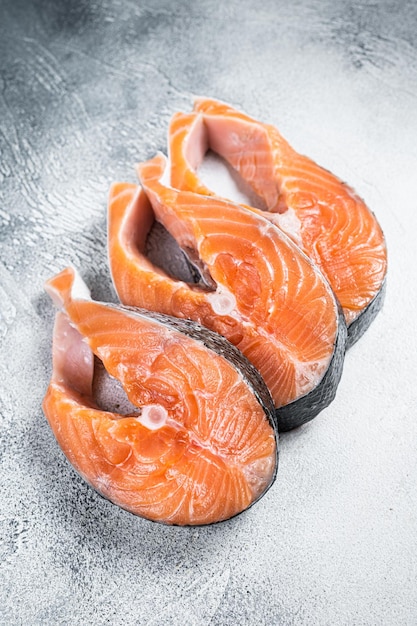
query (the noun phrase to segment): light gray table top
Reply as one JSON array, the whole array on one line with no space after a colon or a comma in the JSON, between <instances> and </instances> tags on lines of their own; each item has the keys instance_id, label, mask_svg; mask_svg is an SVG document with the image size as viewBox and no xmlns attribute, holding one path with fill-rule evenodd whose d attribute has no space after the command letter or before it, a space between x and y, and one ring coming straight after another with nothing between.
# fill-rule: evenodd
<instances>
[{"instance_id":1,"label":"light gray table top","mask_svg":"<svg viewBox=\"0 0 417 626\"><path fill-rule=\"evenodd\" d=\"M47 624L232 625L236 624L323 625L417 624L417 400L416 265L417 200L417 4L413 1L361 3L350 0L312 0L217 3L213 0L169 2L102 1L3 0L0 7L0 411L0 624ZM335 402L312 423L281 437L280 469L275 485L253 509L229 522L205 528L169 528L136 518L102 499L77 476L60 451L42 413L41 402L50 378L53 307L43 291L44 280L70 263L78 267L97 298L115 301L106 260L106 196L112 180L135 180L134 163L166 148L167 124L173 112L190 109L193 93L227 100L257 118L274 123L295 147L352 184L375 212L385 232L389 251L389 280L385 307L362 340L349 352Z\"/></svg>"}]
</instances>

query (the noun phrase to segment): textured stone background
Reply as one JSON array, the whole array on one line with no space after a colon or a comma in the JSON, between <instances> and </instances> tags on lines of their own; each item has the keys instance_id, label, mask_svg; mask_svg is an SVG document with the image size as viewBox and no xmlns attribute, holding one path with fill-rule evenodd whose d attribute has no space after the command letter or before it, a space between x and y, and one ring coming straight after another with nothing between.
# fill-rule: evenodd
<instances>
[{"instance_id":1,"label":"textured stone background","mask_svg":"<svg viewBox=\"0 0 417 626\"><path fill-rule=\"evenodd\" d=\"M417 427L415 258L417 157L417 7L415 0L368 2L348 0L197 1L73 0L2 0L0 7L0 403L1 423L0 446L0 624L230 625L234 624L323 625L417 624ZM103 500L76 475L60 451L42 413L41 402L49 379L53 309L41 286L47 277L71 263L78 267L97 298L114 300L105 257L106 197L111 180L135 180L133 164L165 149L167 124L174 110L190 110L192 94L210 95L229 101L256 117L276 124L293 145L353 184L376 213L386 233L391 258L386 306L364 338L348 354L336 401L312 423L282 437L279 480L263 500L246 514L221 525L196 529L169 528L138 519Z\"/></svg>"}]
</instances>

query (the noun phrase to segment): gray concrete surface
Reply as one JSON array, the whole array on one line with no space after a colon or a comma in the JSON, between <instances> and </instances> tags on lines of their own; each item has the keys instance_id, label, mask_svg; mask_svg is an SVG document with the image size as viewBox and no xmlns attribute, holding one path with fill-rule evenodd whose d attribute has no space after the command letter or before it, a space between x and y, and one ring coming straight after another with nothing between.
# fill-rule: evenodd
<instances>
[{"instance_id":1,"label":"gray concrete surface","mask_svg":"<svg viewBox=\"0 0 417 626\"><path fill-rule=\"evenodd\" d=\"M415 0L368 2L352 0L235 2L193 1L71 0L67 2L3 0L0 5L0 400L0 624L223 625L413 625L417 623L417 481L416 286L415 235L417 228L417 13ZM312 423L282 437L279 480L257 506L229 523L196 529L169 528L138 519L103 500L75 474L58 447L42 413L41 402L50 377L53 309L42 288L45 280L70 262L79 268L96 298L114 300L106 259L106 195L112 180L136 180L132 164L166 148L166 127L173 111L190 109L192 94L210 95L229 101L256 117L276 124L294 146L351 183L364 197L384 227L389 247L389 282L385 307L364 338L348 354L336 401Z\"/></svg>"}]
</instances>

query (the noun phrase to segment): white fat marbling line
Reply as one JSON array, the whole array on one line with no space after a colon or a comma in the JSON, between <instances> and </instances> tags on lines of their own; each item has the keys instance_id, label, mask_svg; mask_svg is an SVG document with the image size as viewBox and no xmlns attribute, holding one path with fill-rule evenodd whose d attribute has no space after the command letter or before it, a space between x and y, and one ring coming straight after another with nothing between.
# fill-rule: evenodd
<instances>
[{"instance_id":1,"label":"white fat marbling line","mask_svg":"<svg viewBox=\"0 0 417 626\"><path fill-rule=\"evenodd\" d=\"M296 244L302 247L301 227L301 223L295 212L293 208L289 208L283 213L268 213L266 217L274 224L284 231Z\"/></svg>"}]
</instances>

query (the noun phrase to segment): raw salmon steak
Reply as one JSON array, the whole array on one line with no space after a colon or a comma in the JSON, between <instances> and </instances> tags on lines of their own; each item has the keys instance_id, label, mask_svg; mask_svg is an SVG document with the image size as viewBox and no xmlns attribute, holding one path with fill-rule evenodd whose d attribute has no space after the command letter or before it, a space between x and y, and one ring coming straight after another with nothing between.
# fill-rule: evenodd
<instances>
[{"instance_id":1,"label":"raw salmon steak","mask_svg":"<svg viewBox=\"0 0 417 626\"><path fill-rule=\"evenodd\" d=\"M347 329L331 288L320 272L288 237L264 217L223 199L203 196L193 192L179 191L160 182L166 167L166 157L160 155L137 167L143 189L128 183L115 183L111 189L109 201L109 259L114 285L122 303L194 320L227 338L252 362L262 375L273 397L280 429L287 430L310 420L332 401L341 375ZM160 264L150 260L146 252L147 238L153 227L155 219L172 235L193 270L196 282L181 280Z\"/></svg>"},{"instance_id":2,"label":"raw salmon steak","mask_svg":"<svg viewBox=\"0 0 417 626\"><path fill-rule=\"evenodd\" d=\"M220 155L242 178L262 201L265 214L303 250L321 270L330 283L343 309L348 327L348 345L352 345L364 332L382 306L387 265L386 248L383 233L374 215L352 188L305 156L299 154L287 143L274 126L259 122L223 103L213 99L201 98L195 101L195 112L190 114L178 113L172 119L169 133L171 172L171 183L174 187L207 195L215 193L203 184L197 172L208 149Z\"/></svg>"},{"instance_id":3,"label":"raw salmon steak","mask_svg":"<svg viewBox=\"0 0 417 626\"><path fill-rule=\"evenodd\" d=\"M44 411L58 442L69 461L85 480L101 494L120 507L151 520L176 525L194 525L209 524L235 516L249 507L262 496L274 481L277 467L277 436L273 420L273 404L265 384L253 366L225 339L194 323L144 311L91 301L87 287L75 271L69 267L49 281L45 288L62 311L57 314L54 332L52 379L43 403ZM93 391L94 355L104 366L109 375L120 382L131 405L131 412L125 415L103 410L98 404Z\"/></svg>"}]
</instances>

